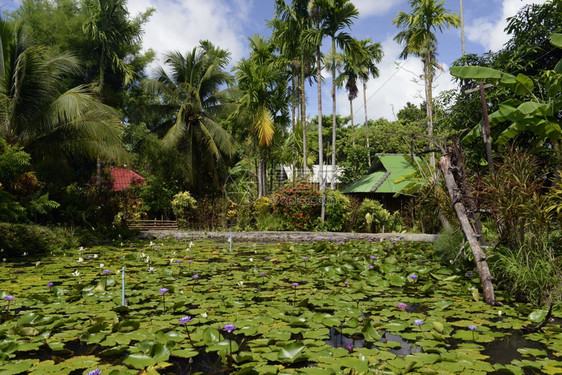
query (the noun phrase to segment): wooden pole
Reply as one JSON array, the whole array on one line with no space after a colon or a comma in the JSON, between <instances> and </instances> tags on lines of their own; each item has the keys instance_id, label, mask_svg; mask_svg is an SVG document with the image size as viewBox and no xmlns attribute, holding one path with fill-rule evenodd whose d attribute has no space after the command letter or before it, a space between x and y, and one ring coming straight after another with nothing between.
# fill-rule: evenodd
<instances>
[{"instance_id":1,"label":"wooden pole","mask_svg":"<svg viewBox=\"0 0 562 375\"><path fill-rule=\"evenodd\" d=\"M492 278L486 260L486 256L481 248L475 232L468 219L465 207L462 203L458 187L452 172L451 160L450 153L441 157L439 166L444 176L449 194L455 211L460 222L462 231L463 231L468 242L473 255L482 284L484 301L492 306L496 304L494 291L492 282Z\"/></svg>"},{"instance_id":2,"label":"wooden pole","mask_svg":"<svg viewBox=\"0 0 562 375\"><path fill-rule=\"evenodd\" d=\"M487 108L487 104L485 94L485 88L482 82L483 81L479 81L479 88L483 110L483 137L486 148L487 159L490 173L491 175L494 171L494 168L492 156L492 146L490 128L488 113Z\"/></svg>"}]
</instances>

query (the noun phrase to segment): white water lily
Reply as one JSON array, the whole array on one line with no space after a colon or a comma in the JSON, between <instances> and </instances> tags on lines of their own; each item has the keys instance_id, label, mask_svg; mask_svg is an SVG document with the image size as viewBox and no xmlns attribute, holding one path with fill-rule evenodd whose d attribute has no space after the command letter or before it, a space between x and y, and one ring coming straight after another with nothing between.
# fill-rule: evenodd
<instances>
[{"instance_id":1,"label":"white water lily","mask_svg":"<svg viewBox=\"0 0 562 375\"><path fill-rule=\"evenodd\" d=\"M83 251L84 249L83 245L82 247L81 245L79 248L79 251Z\"/></svg>"},{"instance_id":2,"label":"white water lily","mask_svg":"<svg viewBox=\"0 0 562 375\"><path fill-rule=\"evenodd\" d=\"M98 257L98 254L94 254L93 257L94 259Z\"/></svg>"},{"instance_id":3,"label":"white water lily","mask_svg":"<svg viewBox=\"0 0 562 375\"><path fill-rule=\"evenodd\" d=\"M100 263L100 268L104 268L104 264L102 263Z\"/></svg>"},{"instance_id":4,"label":"white water lily","mask_svg":"<svg viewBox=\"0 0 562 375\"><path fill-rule=\"evenodd\" d=\"M207 318L208 314L205 312L206 313L202 313L201 315L203 318Z\"/></svg>"},{"instance_id":5,"label":"white water lily","mask_svg":"<svg viewBox=\"0 0 562 375\"><path fill-rule=\"evenodd\" d=\"M77 270L75 270L72 274L73 276L78 277L80 274L81 273Z\"/></svg>"},{"instance_id":6,"label":"white water lily","mask_svg":"<svg viewBox=\"0 0 562 375\"><path fill-rule=\"evenodd\" d=\"M172 254L174 256L178 255L176 254L178 253L174 251Z\"/></svg>"},{"instance_id":7,"label":"white water lily","mask_svg":"<svg viewBox=\"0 0 562 375\"><path fill-rule=\"evenodd\" d=\"M172 257L170 260L170 264L171 264L175 261L174 260Z\"/></svg>"},{"instance_id":8,"label":"white water lily","mask_svg":"<svg viewBox=\"0 0 562 375\"><path fill-rule=\"evenodd\" d=\"M29 253L25 252L24 251L23 256L27 256L28 254Z\"/></svg>"},{"instance_id":9,"label":"white water lily","mask_svg":"<svg viewBox=\"0 0 562 375\"><path fill-rule=\"evenodd\" d=\"M189 249L191 249L192 248L194 244L193 241L190 241L189 245Z\"/></svg>"},{"instance_id":10,"label":"white water lily","mask_svg":"<svg viewBox=\"0 0 562 375\"><path fill-rule=\"evenodd\" d=\"M78 262L82 262L85 260L81 257L79 257L77 261Z\"/></svg>"},{"instance_id":11,"label":"white water lily","mask_svg":"<svg viewBox=\"0 0 562 375\"><path fill-rule=\"evenodd\" d=\"M41 263L41 261L37 261L39 262L36 262L35 266L38 267Z\"/></svg>"},{"instance_id":12,"label":"white water lily","mask_svg":"<svg viewBox=\"0 0 562 375\"><path fill-rule=\"evenodd\" d=\"M249 261L252 262L253 262L253 258L249 258Z\"/></svg>"},{"instance_id":13,"label":"white water lily","mask_svg":"<svg viewBox=\"0 0 562 375\"><path fill-rule=\"evenodd\" d=\"M237 286L243 286L244 284L244 282L243 281L239 281L237 284L239 285Z\"/></svg>"},{"instance_id":14,"label":"white water lily","mask_svg":"<svg viewBox=\"0 0 562 375\"><path fill-rule=\"evenodd\" d=\"M147 270L152 273L156 271L155 268L151 267Z\"/></svg>"},{"instance_id":15,"label":"white water lily","mask_svg":"<svg viewBox=\"0 0 562 375\"><path fill-rule=\"evenodd\" d=\"M149 245L149 246L153 246L155 244L151 241Z\"/></svg>"},{"instance_id":16,"label":"white water lily","mask_svg":"<svg viewBox=\"0 0 562 375\"><path fill-rule=\"evenodd\" d=\"M3 262L6 262L7 260L7 258L3 258Z\"/></svg>"},{"instance_id":17,"label":"white water lily","mask_svg":"<svg viewBox=\"0 0 562 375\"><path fill-rule=\"evenodd\" d=\"M147 255L143 252L140 254L141 258L143 258Z\"/></svg>"}]
</instances>

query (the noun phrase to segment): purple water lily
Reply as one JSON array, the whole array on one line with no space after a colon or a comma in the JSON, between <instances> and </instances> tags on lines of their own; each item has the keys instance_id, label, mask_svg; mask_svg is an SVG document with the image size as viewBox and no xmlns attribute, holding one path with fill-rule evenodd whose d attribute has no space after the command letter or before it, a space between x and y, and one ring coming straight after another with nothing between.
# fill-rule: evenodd
<instances>
[{"instance_id":1,"label":"purple water lily","mask_svg":"<svg viewBox=\"0 0 562 375\"><path fill-rule=\"evenodd\" d=\"M369 265L369 269L372 270L374 269L374 266L373 265Z\"/></svg>"},{"instance_id":2,"label":"purple water lily","mask_svg":"<svg viewBox=\"0 0 562 375\"><path fill-rule=\"evenodd\" d=\"M163 294L163 295L167 293L169 290L170 289L165 288L161 288L160 290L159 288L159 293Z\"/></svg>"},{"instance_id":3,"label":"purple water lily","mask_svg":"<svg viewBox=\"0 0 562 375\"><path fill-rule=\"evenodd\" d=\"M223 331L225 331L229 333L230 333L236 329L235 325L233 324L228 324L223 327Z\"/></svg>"},{"instance_id":4,"label":"purple water lily","mask_svg":"<svg viewBox=\"0 0 562 375\"><path fill-rule=\"evenodd\" d=\"M410 279L414 281L418 279L418 276L414 274L412 274L411 276L410 274Z\"/></svg>"},{"instance_id":5,"label":"purple water lily","mask_svg":"<svg viewBox=\"0 0 562 375\"><path fill-rule=\"evenodd\" d=\"M192 319L192 317L190 316L185 316L181 318L180 317L179 324L185 324L191 321Z\"/></svg>"},{"instance_id":6,"label":"purple water lily","mask_svg":"<svg viewBox=\"0 0 562 375\"><path fill-rule=\"evenodd\" d=\"M191 277L195 280L197 280L199 277L199 275L196 274Z\"/></svg>"},{"instance_id":7,"label":"purple water lily","mask_svg":"<svg viewBox=\"0 0 562 375\"><path fill-rule=\"evenodd\" d=\"M53 287L54 285L54 283L52 282L50 282L46 284L48 287Z\"/></svg>"},{"instance_id":8,"label":"purple water lily","mask_svg":"<svg viewBox=\"0 0 562 375\"><path fill-rule=\"evenodd\" d=\"M408 307L408 305L404 303L398 303L397 307L400 309L404 310L405 311Z\"/></svg>"},{"instance_id":9,"label":"purple water lily","mask_svg":"<svg viewBox=\"0 0 562 375\"><path fill-rule=\"evenodd\" d=\"M476 330L477 328L477 326L473 325L469 325L468 328L472 331Z\"/></svg>"},{"instance_id":10,"label":"purple water lily","mask_svg":"<svg viewBox=\"0 0 562 375\"><path fill-rule=\"evenodd\" d=\"M7 301L11 301L15 299L16 298L10 295L8 295L3 298Z\"/></svg>"},{"instance_id":11,"label":"purple water lily","mask_svg":"<svg viewBox=\"0 0 562 375\"><path fill-rule=\"evenodd\" d=\"M107 270L103 270L103 274L106 275L110 274L111 272L112 271L105 269Z\"/></svg>"},{"instance_id":12,"label":"purple water lily","mask_svg":"<svg viewBox=\"0 0 562 375\"><path fill-rule=\"evenodd\" d=\"M424 323L422 319L418 319L414 321L415 325L420 326L424 324L422 323Z\"/></svg>"},{"instance_id":13,"label":"purple water lily","mask_svg":"<svg viewBox=\"0 0 562 375\"><path fill-rule=\"evenodd\" d=\"M94 369L96 370L93 370L87 373L87 375L99 375L103 372L99 369Z\"/></svg>"},{"instance_id":14,"label":"purple water lily","mask_svg":"<svg viewBox=\"0 0 562 375\"><path fill-rule=\"evenodd\" d=\"M291 284L293 285L292 286L296 288L297 287L299 286L299 283L295 282Z\"/></svg>"}]
</instances>

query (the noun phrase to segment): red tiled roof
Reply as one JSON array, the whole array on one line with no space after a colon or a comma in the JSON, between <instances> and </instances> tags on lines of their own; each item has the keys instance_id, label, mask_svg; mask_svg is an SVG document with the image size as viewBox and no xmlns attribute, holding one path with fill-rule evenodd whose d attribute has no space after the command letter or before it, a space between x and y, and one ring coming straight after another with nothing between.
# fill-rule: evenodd
<instances>
[{"instance_id":1,"label":"red tiled roof","mask_svg":"<svg viewBox=\"0 0 562 375\"><path fill-rule=\"evenodd\" d=\"M121 191L131 186L131 184L142 185L146 184L146 180L140 175L132 170L123 168L111 168L110 172L113 184L112 185L112 191Z\"/></svg>"}]
</instances>

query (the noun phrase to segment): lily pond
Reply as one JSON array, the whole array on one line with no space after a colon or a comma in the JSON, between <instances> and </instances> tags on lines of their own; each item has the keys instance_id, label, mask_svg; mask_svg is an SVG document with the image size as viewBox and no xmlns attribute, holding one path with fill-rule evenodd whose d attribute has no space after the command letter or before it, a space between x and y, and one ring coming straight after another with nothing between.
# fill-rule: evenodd
<instances>
[{"instance_id":1,"label":"lily pond","mask_svg":"<svg viewBox=\"0 0 562 375\"><path fill-rule=\"evenodd\" d=\"M0 374L305 374L428 374L505 374L562 374L562 345L561 312L555 310L551 321L538 332L523 334L519 328L539 324L547 313L513 301L497 292L504 306L494 308L482 302L478 292L480 282L476 273L441 266L430 244L399 242L344 242L323 241L276 245L217 243L176 238L154 242L146 240L112 244L2 262L0 278Z\"/></svg>"}]
</instances>

